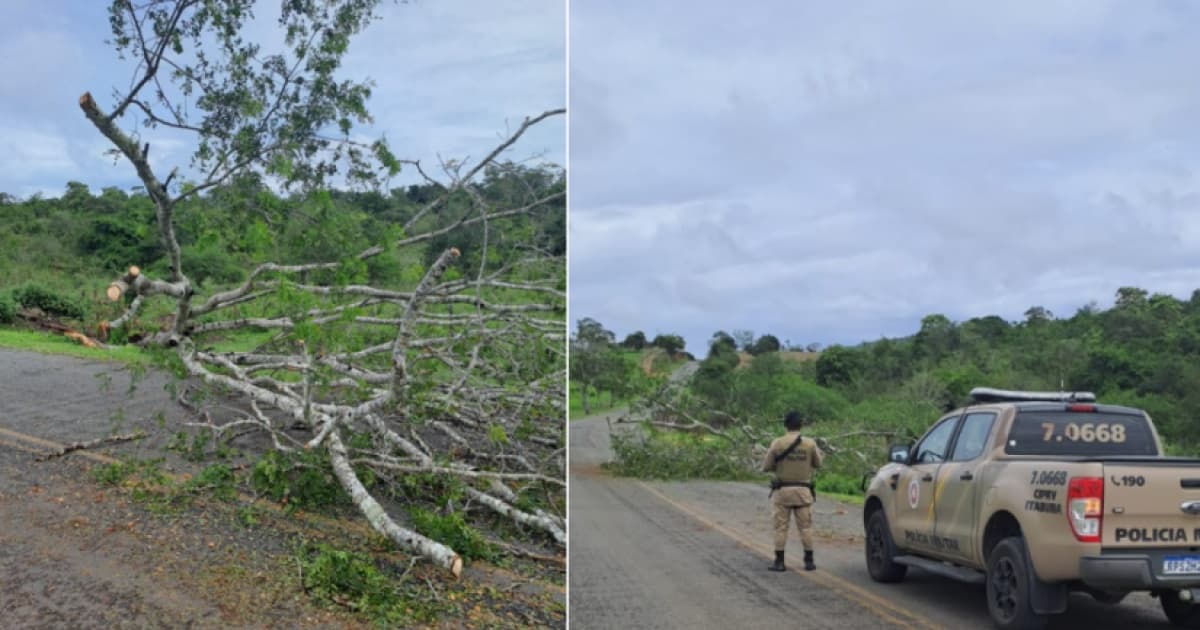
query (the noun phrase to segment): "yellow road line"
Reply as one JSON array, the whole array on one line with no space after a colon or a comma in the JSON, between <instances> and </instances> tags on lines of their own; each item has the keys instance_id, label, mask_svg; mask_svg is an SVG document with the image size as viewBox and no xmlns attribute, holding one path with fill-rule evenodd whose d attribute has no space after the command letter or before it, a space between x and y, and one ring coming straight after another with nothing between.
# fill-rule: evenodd
<instances>
[{"instance_id":1,"label":"yellow road line","mask_svg":"<svg viewBox=\"0 0 1200 630\"><path fill-rule=\"evenodd\" d=\"M906 629L924 628L928 630L943 630L943 628L925 619L918 614L891 602L844 579L824 571L801 571L794 567L790 570L834 590L849 591L862 599L853 602L865 606L878 616ZM645 483L638 480L636 483L655 496L695 519L741 544L755 551L766 559L772 559L772 551L761 544L747 540L741 535L724 527L690 508L674 500Z\"/></svg>"}]
</instances>

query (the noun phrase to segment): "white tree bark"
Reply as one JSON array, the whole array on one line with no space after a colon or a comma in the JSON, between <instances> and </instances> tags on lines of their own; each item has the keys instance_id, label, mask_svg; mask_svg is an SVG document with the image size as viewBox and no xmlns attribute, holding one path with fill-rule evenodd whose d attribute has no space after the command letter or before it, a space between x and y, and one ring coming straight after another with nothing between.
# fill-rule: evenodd
<instances>
[{"instance_id":1,"label":"white tree bark","mask_svg":"<svg viewBox=\"0 0 1200 630\"><path fill-rule=\"evenodd\" d=\"M550 533L560 545L566 546L566 534L560 523L548 517L533 515L523 512L504 502L468 486L467 491L470 496L499 514L506 516L520 523L540 528Z\"/></svg>"},{"instance_id":2,"label":"white tree bark","mask_svg":"<svg viewBox=\"0 0 1200 630\"><path fill-rule=\"evenodd\" d=\"M342 485L350 493L352 501L356 504L374 529L403 548L413 550L430 559L438 565L449 570L456 578L460 575L462 568L462 560L458 554L448 547L412 531L399 526L390 518L382 507L370 494L357 477L350 465L342 442L335 432L329 436L329 450L334 471Z\"/></svg>"}]
</instances>

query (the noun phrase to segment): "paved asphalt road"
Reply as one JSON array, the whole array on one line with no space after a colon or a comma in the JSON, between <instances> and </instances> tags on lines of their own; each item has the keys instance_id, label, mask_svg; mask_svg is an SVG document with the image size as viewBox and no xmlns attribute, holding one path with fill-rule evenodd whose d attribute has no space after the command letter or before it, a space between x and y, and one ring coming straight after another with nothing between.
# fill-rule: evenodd
<instances>
[{"instance_id":1,"label":"paved asphalt road","mask_svg":"<svg viewBox=\"0 0 1200 630\"><path fill-rule=\"evenodd\" d=\"M983 587L950 581L913 568L903 584L875 584L866 573L861 545L861 508L819 500L815 508L818 571L797 571L800 544L794 529L789 544L790 572L781 575L766 570L771 552L769 506L764 488L753 484L718 482L647 482L610 476L599 467L611 457L606 416L571 421L570 430L569 577L569 618L572 630L611 628L800 628L898 628L931 629L990 628ZM1099 604L1086 595L1075 594L1068 614L1054 618L1049 627L1054 630L1170 628L1155 599L1136 593L1117 606Z\"/></svg>"}]
</instances>

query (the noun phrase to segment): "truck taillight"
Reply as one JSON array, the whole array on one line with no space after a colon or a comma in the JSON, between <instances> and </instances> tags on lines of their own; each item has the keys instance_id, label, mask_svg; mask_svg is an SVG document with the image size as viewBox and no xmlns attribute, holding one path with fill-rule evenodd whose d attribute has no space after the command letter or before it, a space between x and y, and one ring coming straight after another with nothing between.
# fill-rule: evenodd
<instances>
[{"instance_id":1,"label":"truck taillight","mask_svg":"<svg viewBox=\"0 0 1200 630\"><path fill-rule=\"evenodd\" d=\"M1082 404L1072 404L1067 406L1066 410L1069 412L1089 412L1094 413L1098 411L1094 405Z\"/></svg>"},{"instance_id":2,"label":"truck taillight","mask_svg":"<svg viewBox=\"0 0 1200 630\"><path fill-rule=\"evenodd\" d=\"M1075 537L1081 542L1100 542L1103 506L1104 481L1102 477L1078 477L1069 479L1067 501L1067 511L1068 519Z\"/></svg>"}]
</instances>

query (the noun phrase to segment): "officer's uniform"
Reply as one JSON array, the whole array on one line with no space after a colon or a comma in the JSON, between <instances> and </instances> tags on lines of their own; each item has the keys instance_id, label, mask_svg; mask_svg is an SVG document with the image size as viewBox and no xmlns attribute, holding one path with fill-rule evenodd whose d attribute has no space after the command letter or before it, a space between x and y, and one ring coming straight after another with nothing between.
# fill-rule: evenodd
<instances>
[{"instance_id":1,"label":"officer's uniform","mask_svg":"<svg viewBox=\"0 0 1200 630\"><path fill-rule=\"evenodd\" d=\"M807 487L787 484L812 483L813 471L822 466L822 453L813 439L806 437L785 457L776 463L776 457L794 443L801 431L790 431L772 442L766 454L762 470L774 474L784 485L773 492L772 496L774 507L774 549L781 553L785 548L790 517L793 511L804 549L810 553L813 548L811 507L814 502L813 492Z\"/></svg>"}]
</instances>

